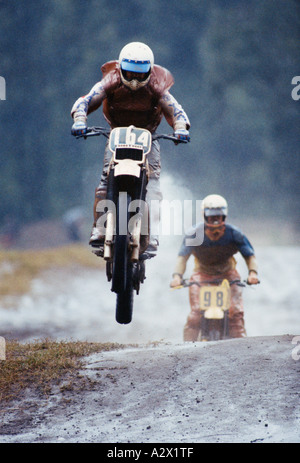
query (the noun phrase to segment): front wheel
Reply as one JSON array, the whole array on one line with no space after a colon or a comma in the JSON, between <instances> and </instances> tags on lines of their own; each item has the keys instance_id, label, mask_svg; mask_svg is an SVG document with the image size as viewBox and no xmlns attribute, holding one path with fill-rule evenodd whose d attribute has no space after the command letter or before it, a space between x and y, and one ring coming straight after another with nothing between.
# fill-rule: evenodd
<instances>
[{"instance_id":1,"label":"front wheel","mask_svg":"<svg viewBox=\"0 0 300 463\"><path fill-rule=\"evenodd\" d=\"M223 318L222 320L214 319L208 319L203 316L202 320L201 321L201 329L200 331L201 335L200 340L203 341L217 341L222 339L223 325Z\"/></svg>"},{"instance_id":2,"label":"front wheel","mask_svg":"<svg viewBox=\"0 0 300 463\"><path fill-rule=\"evenodd\" d=\"M134 294L132 276L132 263L128 262L126 272L126 278L125 289L117 293L116 306L116 321L121 324L126 324L130 323L132 319L133 305Z\"/></svg>"},{"instance_id":3,"label":"front wheel","mask_svg":"<svg viewBox=\"0 0 300 463\"><path fill-rule=\"evenodd\" d=\"M126 287L126 279L128 256L128 221L129 217L128 212L128 206L130 202L130 198L127 193L121 192L117 200L116 217L116 233L114 247L114 252L112 274L112 291L116 293L123 292Z\"/></svg>"},{"instance_id":4,"label":"front wheel","mask_svg":"<svg viewBox=\"0 0 300 463\"><path fill-rule=\"evenodd\" d=\"M130 260L128 252L128 224L129 216L128 207L131 200L130 196L125 192L121 192L118 197L116 215L116 233L114 247L114 255L112 273L112 291L116 293L116 321L121 324L127 324L131 322L133 309L133 265Z\"/></svg>"},{"instance_id":5,"label":"front wheel","mask_svg":"<svg viewBox=\"0 0 300 463\"><path fill-rule=\"evenodd\" d=\"M208 340L211 341L219 341L221 338L221 334L219 329L217 328L213 328L209 331Z\"/></svg>"}]
</instances>

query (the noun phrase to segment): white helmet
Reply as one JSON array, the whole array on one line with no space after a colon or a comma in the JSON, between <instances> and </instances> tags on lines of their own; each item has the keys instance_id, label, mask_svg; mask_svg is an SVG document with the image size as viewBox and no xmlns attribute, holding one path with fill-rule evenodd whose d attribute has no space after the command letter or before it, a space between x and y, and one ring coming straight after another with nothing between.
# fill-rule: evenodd
<instances>
[{"instance_id":1,"label":"white helmet","mask_svg":"<svg viewBox=\"0 0 300 463\"><path fill-rule=\"evenodd\" d=\"M124 85L128 86L131 90L136 90L144 86L148 83L154 63L154 56L152 51L146 44L139 42L132 42L124 46L119 55L119 60L121 79ZM141 79L136 76L133 79L129 80L127 75L127 71L141 74Z\"/></svg>"},{"instance_id":2,"label":"white helmet","mask_svg":"<svg viewBox=\"0 0 300 463\"><path fill-rule=\"evenodd\" d=\"M206 221L207 216L216 216L220 215L224 217L223 221L224 220L228 214L228 208L227 201L222 196L214 194L205 197L202 202L202 213L204 221Z\"/></svg>"}]
</instances>

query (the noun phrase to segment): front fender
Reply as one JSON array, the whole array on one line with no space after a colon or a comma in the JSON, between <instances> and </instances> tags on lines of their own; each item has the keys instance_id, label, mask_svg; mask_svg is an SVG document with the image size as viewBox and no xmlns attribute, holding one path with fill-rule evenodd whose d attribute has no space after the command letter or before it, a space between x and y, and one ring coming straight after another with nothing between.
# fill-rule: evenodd
<instances>
[{"instance_id":1,"label":"front fender","mask_svg":"<svg viewBox=\"0 0 300 463\"><path fill-rule=\"evenodd\" d=\"M118 176L125 175L134 176L138 178L140 177L141 168L136 162L131 160L132 159L125 159L115 165L114 172L114 176Z\"/></svg>"}]
</instances>

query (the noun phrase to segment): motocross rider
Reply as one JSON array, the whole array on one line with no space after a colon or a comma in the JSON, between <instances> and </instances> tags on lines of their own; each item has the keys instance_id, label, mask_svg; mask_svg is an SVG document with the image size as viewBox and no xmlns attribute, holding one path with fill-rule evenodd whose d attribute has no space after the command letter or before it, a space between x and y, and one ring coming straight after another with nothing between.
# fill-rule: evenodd
<instances>
[{"instance_id":1,"label":"motocross rider","mask_svg":"<svg viewBox=\"0 0 300 463\"><path fill-rule=\"evenodd\" d=\"M203 223L198 224L195 229L200 237L204 227L203 241L200 245L192 246L187 246L185 237L179 251L174 271L170 285L172 287L180 286L184 275L189 257L193 254L195 261L194 273L189 280L198 282L227 279L229 281L241 278L236 268L236 261L233 255L239 251L245 260L248 270L247 284L259 284L258 275L258 268L254 250L247 238L239 229L225 222L228 212L227 201L222 196L213 194L206 196L202 202L202 211ZM230 286L231 296L231 304L229 310L229 337L236 338L246 336L242 296L242 288L234 284ZM199 304L199 286L192 284L189 288L189 297L191 309L184 327L184 341L196 341L201 328L201 314Z\"/></svg>"},{"instance_id":2,"label":"motocross rider","mask_svg":"<svg viewBox=\"0 0 300 463\"><path fill-rule=\"evenodd\" d=\"M101 68L103 76L102 80L95 84L88 94L80 98L74 103L71 112L74 121L71 132L74 136L86 133L87 127L87 116L102 105L104 116L111 128L133 125L137 127L148 129L153 135L164 116L169 124L173 129L174 134L178 139L190 141L189 132L190 122L183 108L168 91L175 81L170 72L166 69L154 63L153 51L145 44L138 42L132 42L123 47L117 60L107 62ZM103 246L105 231L97 227L97 222L101 215L97 210L98 202L106 199L108 170L111 154L107 143L104 154L104 162L102 174L99 184L95 191L95 198L93 211L94 221L89 244L96 247ZM161 164L160 159L160 147L157 140L152 143L151 151L148 156L148 161L150 169L150 176L147 188L146 200L150 208L152 200L162 200L159 181ZM158 235L152 235L150 230L150 240L148 251L156 252L158 244ZM159 211L155 216L151 214L153 229L157 229L157 223L159 219Z\"/></svg>"}]
</instances>

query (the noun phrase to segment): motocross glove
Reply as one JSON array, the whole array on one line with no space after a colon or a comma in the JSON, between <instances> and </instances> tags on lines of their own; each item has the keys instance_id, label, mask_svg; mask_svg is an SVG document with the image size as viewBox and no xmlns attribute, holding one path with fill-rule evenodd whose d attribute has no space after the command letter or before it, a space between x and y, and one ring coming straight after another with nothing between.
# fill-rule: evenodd
<instances>
[{"instance_id":1,"label":"motocross glove","mask_svg":"<svg viewBox=\"0 0 300 463\"><path fill-rule=\"evenodd\" d=\"M84 134L87 132L87 127L85 123L81 121L78 121L74 123L71 130L71 134L75 136L79 135Z\"/></svg>"},{"instance_id":2,"label":"motocross glove","mask_svg":"<svg viewBox=\"0 0 300 463\"><path fill-rule=\"evenodd\" d=\"M179 129L174 132L174 136L180 140L183 140L189 142L190 140L189 131L184 129Z\"/></svg>"}]
</instances>

